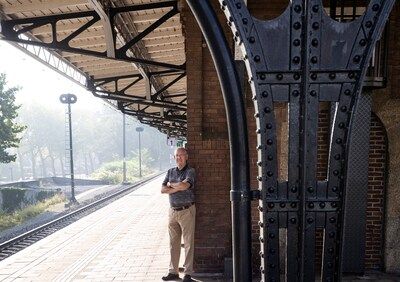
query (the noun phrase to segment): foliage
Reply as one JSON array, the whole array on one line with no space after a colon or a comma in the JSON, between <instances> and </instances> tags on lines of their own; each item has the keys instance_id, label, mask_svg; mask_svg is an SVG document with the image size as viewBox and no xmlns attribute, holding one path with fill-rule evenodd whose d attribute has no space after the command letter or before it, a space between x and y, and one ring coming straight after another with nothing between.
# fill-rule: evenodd
<instances>
[{"instance_id":1,"label":"foliage","mask_svg":"<svg viewBox=\"0 0 400 282\"><path fill-rule=\"evenodd\" d=\"M94 179L102 180L106 180L114 184L121 183L123 178L123 162L119 160L106 163L92 174L91 177ZM133 154L132 158L126 161L127 176L127 181L131 182L135 181L139 179L139 154L137 150ZM142 149L142 177L149 175L155 171L152 168L154 163L154 159L152 158L148 149Z\"/></svg>"},{"instance_id":2,"label":"foliage","mask_svg":"<svg viewBox=\"0 0 400 282\"><path fill-rule=\"evenodd\" d=\"M30 205L20 210L14 212L10 214L5 212L0 212L0 231L4 230L23 223L29 219L34 217L39 214L47 210L52 205L64 202L65 200L64 195L58 194L52 197L33 205Z\"/></svg>"},{"instance_id":3,"label":"foliage","mask_svg":"<svg viewBox=\"0 0 400 282\"><path fill-rule=\"evenodd\" d=\"M15 105L15 95L19 89L15 87L6 89L6 74L0 74L0 163L9 163L15 161L16 155L6 151L11 148L18 148L21 138L17 135L25 130L25 127L16 123L15 120L19 114L17 112L20 106Z\"/></svg>"}]
</instances>

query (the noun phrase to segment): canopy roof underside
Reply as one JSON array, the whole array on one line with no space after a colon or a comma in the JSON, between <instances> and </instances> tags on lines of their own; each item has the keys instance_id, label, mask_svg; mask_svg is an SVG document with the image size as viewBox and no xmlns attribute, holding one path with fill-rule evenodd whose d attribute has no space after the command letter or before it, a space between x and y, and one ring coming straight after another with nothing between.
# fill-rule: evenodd
<instances>
[{"instance_id":1,"label":"canopy roof underside","mask_svg":"<svg viewBox=\"0 0 400 282\"><path fill-rule=\"evenodd\" d=\"M111 0L107 1L93 0L0 0L1 30L1 37L42 60L65 75L86 86L95 95L108 100L125 113L137 117L141 122L157 128L161 131L173 136L186 136L186 98L185 45L179 9L177 1L137 0ZM68 73L66 66L86 79L78 79ZM39 58L44 51L49 55L47 59ZM51 63L50 57L59 61L57 66Z\"/></svg>"}]
</instances>

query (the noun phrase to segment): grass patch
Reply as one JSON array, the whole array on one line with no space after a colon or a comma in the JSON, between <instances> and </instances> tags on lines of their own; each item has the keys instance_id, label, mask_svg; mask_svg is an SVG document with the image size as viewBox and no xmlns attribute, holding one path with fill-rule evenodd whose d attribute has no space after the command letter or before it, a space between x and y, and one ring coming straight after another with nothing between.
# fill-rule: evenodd
<instances>
[{"instance_id":1,"label":"grass patch","mask_svg":"<svg viewBox=\"0 0 400 282\"><path fill-rule=\"evenodd\" d=\"M30 219L40 214L45 211L51 206L55 204L61 203L65 201L65 196L61 194L57 194L57 195L39 202L33 205L29 205L24 208L20 210L15 211L12 213L7 213L0 210L0 231L2 231L17 225L21 224Z\"/></svg>"}]
</instances>

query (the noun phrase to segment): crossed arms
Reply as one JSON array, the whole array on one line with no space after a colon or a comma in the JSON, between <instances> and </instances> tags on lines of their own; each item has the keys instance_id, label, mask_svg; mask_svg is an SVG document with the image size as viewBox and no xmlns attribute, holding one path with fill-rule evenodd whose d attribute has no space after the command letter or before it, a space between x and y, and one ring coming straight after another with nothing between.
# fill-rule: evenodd
<instances>
[{"instance_id":1,"label":"crossed arms","mask_svg":"<svg viewBox=\"0 0 400 282\"><path fill-rule=\"evenodd\" d=\"M180 191L184 191L188 189L191 185L186 179L181 182L167 182L167 184L166 185L162 185L161 193L172 194Z\"/></svg>"}]
</instances>

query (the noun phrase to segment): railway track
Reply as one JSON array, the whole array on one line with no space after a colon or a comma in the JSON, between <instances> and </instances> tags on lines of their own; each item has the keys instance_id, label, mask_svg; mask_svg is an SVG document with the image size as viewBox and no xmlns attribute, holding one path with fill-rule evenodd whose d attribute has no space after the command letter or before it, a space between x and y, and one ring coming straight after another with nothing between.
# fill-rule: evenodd
<instances>
[{"instance_id":1,"label":"railway track","mask_svg":"<svg viewBox=\"0 0 400 282\"><path fill-rule=\"evenodd\" d=\"M0 261L18 252L57 231L63 228L85 216L99 209L121 197L131 192L140 186L154 179L165 172L162 172L134 184L127 188L121 190L89 204L51 221L26 232L0 244Z\"/></svg>"}]
</instances>

